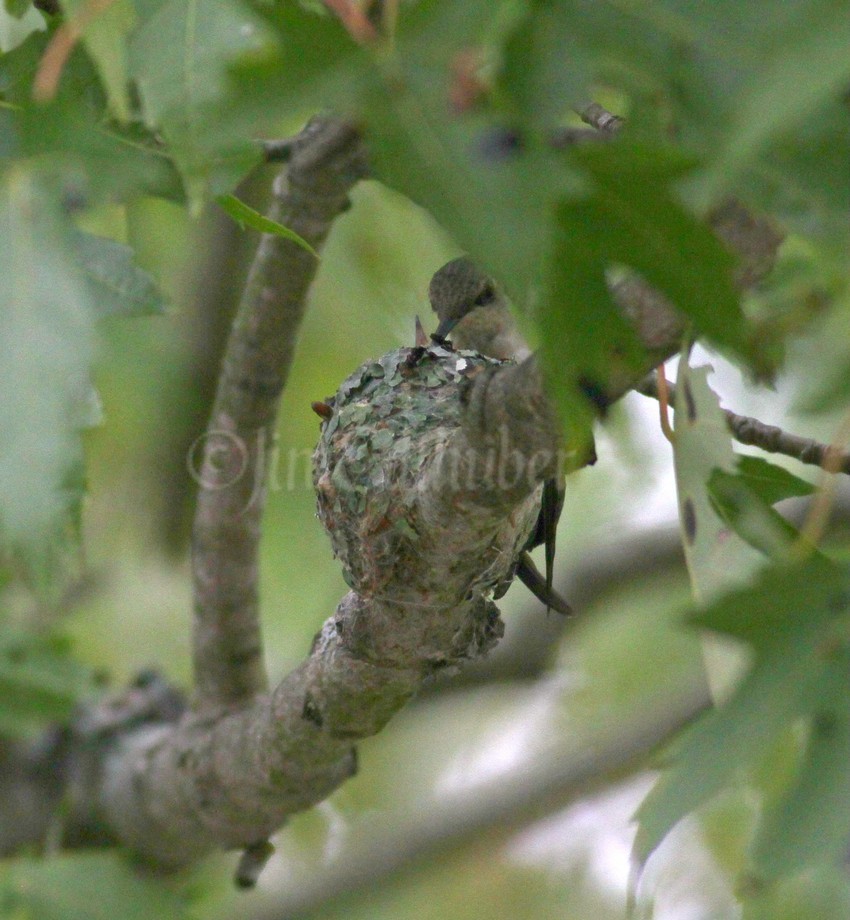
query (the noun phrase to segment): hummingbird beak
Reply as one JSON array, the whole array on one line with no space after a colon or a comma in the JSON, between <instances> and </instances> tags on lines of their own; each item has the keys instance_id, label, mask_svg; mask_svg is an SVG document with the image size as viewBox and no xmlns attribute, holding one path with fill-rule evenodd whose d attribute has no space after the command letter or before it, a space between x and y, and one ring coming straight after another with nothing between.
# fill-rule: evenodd
<instances>
[{"instance_id":1,"label":"hummingbird beak","mask_svg":"<svg viewBox=\"0 0 850 920\"><path fill-rule=\"evenodd\" d=\"M451 331L457 324L460 319L453 317L447 317L440 322L437 329L431 336L432 340L442 344Z\"/></svg>"}]
</instances>

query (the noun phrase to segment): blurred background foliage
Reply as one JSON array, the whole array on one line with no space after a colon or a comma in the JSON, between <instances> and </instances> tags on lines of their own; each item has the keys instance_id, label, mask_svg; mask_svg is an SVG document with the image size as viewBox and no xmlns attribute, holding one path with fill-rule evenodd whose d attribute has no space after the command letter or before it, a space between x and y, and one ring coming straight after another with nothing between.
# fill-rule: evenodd
<instances>
[{"instance_id":1,"label":"blurred background foliage","mask_svg":"<svg viewBox=\"0 0 850 920\"><path fill-rule=\"evenodd\" d=\"M412 340L415 314L431 327L426 285L434 270L464 249L475 254L509 289L552 374L577 357L565 340L605 352L592 322L610 308L599 280L611 263L638 268L676 299L720 352L697 350L690 363L713 363L712 384L726 406L827 442L835 437L850 390L850 303L846 288L848 6L837 0L761 3L425 0L398 5L394 44L372 53L359 48L334 17L293 2L116 0L57 74L53 99L34 105L31 87L58 22L25 2L7 0L0 22L0 367L0 515L6 552L0 598L0 734L34 733L104 681L119 685L152 665L189 689L189 575L186 544L193 500L192 446L202 434L224 338L257 236L224 216L210 196L230 190L261 212L274 167L262 165L253 137L286 137L329 102L361 118L379 181L360 182L324 250L281 414L262 545L263 624L269 673L276 681L305 656L314 634L347 588L315 516L309 459L319 428L309 403L328 396L357 365ZM502 602L507 637L489 660L433 684L379 736L360 745L360 774L319 807L290 821L256 893L232 891L233 857L218 857L178 880L152 880L112 854L5 860L0 869L0 912L18 918L266 916L346 855L450 807L454 797L486 796L490 778L521 782L537 757L594 745L596 734L664 714L706 685L701 634L683 621L691 593L676 530L677 500L672 452L658 431L656 406L633 394L611 409L597 433L598 464L571 476L559 536L557 585L581 614L572 622L555 621L516 586ZM387 882L364 875L361 889L307 911L314 917L622 918L632 883L633 815L656 775L648 766L604 781L581 799L533 809L514 825L488 827ZM649 858L637 884L634 916L667 920L843 920L850 912L848 877L827 852L765 885L748 875L762 802L782 798L800 763L800 726L789 720L746 776L679 823ZM728 285L728 270L692 216L730 192L791 230L773 276L740 306ZM578 123L569 110L592 96L628 118L624 144L573 156L550 149L547 132ZM846 489L842 485L830 538L834 555L846 559ZM557 389L567 419L587 418L576 392ZM25 313L16 309L25 266L37 266ZM82 251L76 231L130 247ZM753 386L751 372L775 372L772 388ZM804 514L804 499L780 506L794 519ZM121 283L120 312L102 290ZM822 816L840 836L845 814ZM183 43L192 16L196 45ZM831 782L846 793L846 769ZM471 67L463 51L482 48ZM73 16L86 4L61 4Z\"/></svg>"}]
</instances>

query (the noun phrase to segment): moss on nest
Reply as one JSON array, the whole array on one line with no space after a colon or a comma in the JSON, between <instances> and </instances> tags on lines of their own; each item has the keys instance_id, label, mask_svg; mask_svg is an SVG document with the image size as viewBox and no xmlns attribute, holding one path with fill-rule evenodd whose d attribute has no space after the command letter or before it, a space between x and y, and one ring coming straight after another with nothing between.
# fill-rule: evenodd
<instances>
[{"instance_id":1,"label":"moss on nest","mask_svg":"<svg viewBox=\"0 0 850 920\"><path fill-rule=\"evenodd\" d=\"M322 425L321 436L313 456L313 481L318 495L318 515L331 538L335 555L341 560L345 581L361 594L374 593L393 577L393 567L417 551L416 484L424 467L436 455L460 423L465 382L484 370L505 364L472 351L450 351L437 345L424 349L402 348L362 365L342 383L337 393L325 401L333 413Z\"/></svg>"}]
</instances>

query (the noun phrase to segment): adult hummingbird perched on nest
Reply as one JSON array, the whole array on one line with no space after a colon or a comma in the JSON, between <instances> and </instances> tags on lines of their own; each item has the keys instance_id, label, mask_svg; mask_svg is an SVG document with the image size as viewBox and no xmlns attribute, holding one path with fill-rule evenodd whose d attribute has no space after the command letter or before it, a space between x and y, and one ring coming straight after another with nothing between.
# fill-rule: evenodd
<instances>
[{"instance_id":1,"label":"adult hummingbird perched on nest","mask_svg":"<svg viewBox=\"0 0 850 920\"><path fill-rule=\"evenodd\" d=\"M441 345L451 333L454 347L473 350L497 359L522 361L530 355L530 349L518 330L505 299L492 280L468 257L460 257L449 262L437 271L430 282L429 300L439 319L439 325L432 338ZM536 525L517 561L516 574L545 606L566 615L571 613L571 608L552 586L556 528L563 507L565 487L562 477L545 480L540 511ZM545 544L546 573L544 578L530 557L529 550Z\"/></svg>"}]
</instances>

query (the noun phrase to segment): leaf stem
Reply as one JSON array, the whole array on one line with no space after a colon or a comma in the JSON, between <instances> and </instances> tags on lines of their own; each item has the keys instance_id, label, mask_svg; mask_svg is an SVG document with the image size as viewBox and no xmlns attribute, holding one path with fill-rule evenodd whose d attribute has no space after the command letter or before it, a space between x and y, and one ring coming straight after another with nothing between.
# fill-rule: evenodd
<instances>
[{"instance_id":1,"label":"leaf stem","mask_svg":"<svg viewBox=\"0 0 850 920\"><path fill-rule=\"evenodd\" d=\"M670 423L669 414L669 397L668 383L665 372L665 366L662 362L657 368L655 372L657 381L657 387L659 407L660 425L662 432L669 443L675 444L675 433Z\"/></svg>"}]
</instances>

